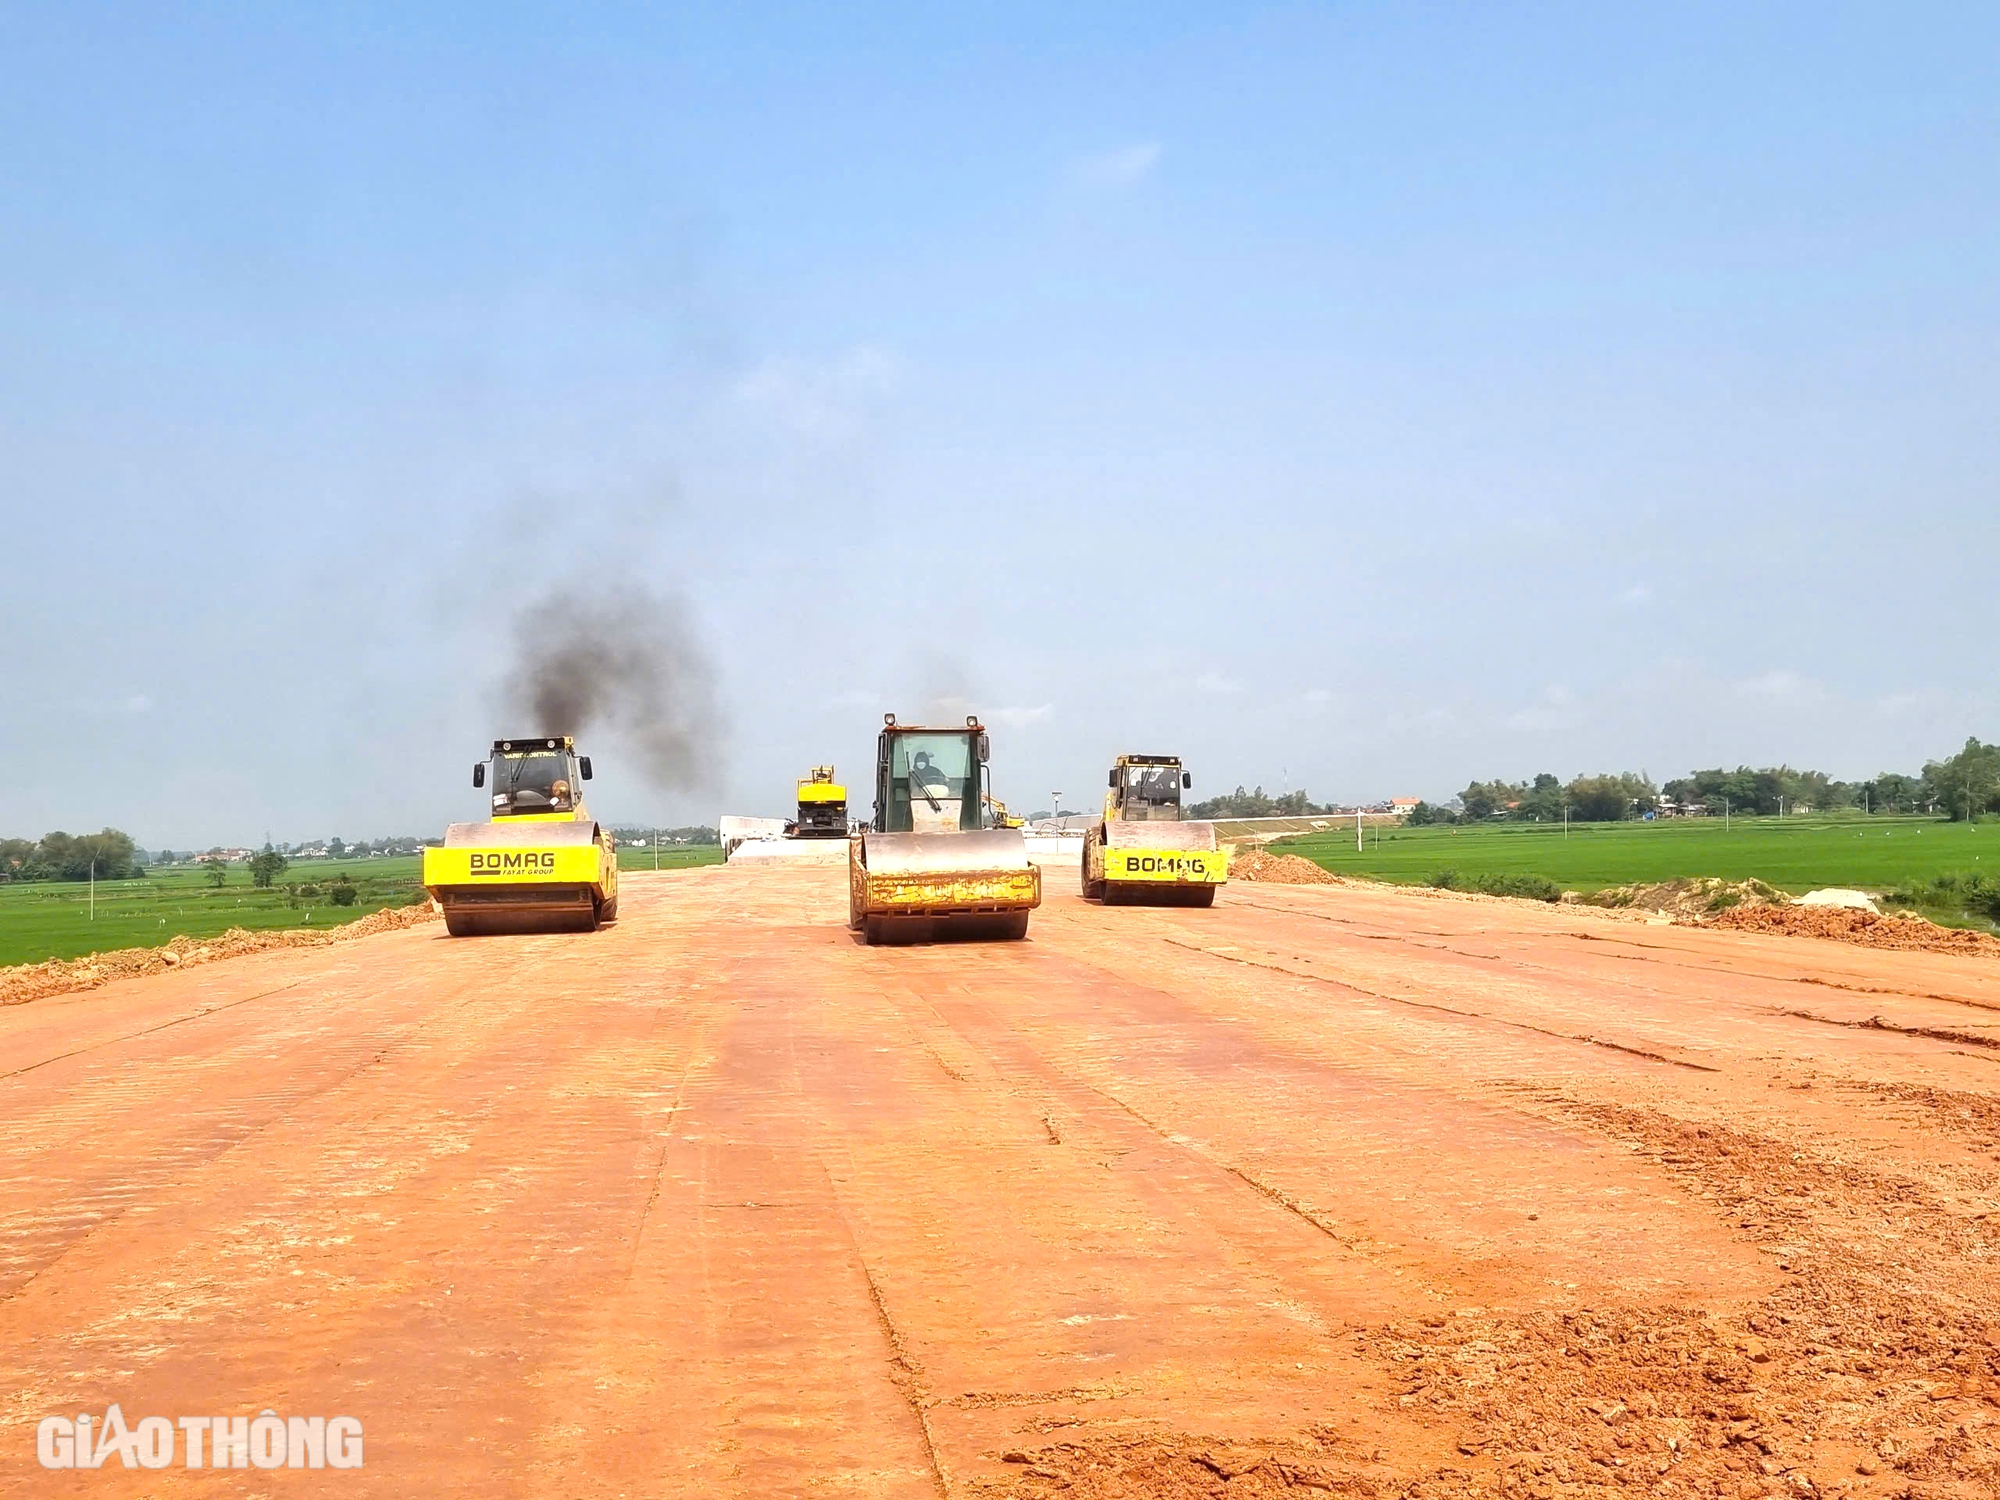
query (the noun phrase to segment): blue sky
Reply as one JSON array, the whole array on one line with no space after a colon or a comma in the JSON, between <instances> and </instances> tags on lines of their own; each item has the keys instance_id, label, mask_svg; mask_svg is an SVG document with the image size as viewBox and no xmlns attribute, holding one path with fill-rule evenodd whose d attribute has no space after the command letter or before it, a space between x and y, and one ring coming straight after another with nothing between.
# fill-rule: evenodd
<instances>
[{"instance_id":1,"label":"blue sky","mask_svg":"<svg viewBox=\"0 0 2000 1500\"><path fill-rule=\"evenodd\" d=\"M1178 750L1204 790L1245 781L1339 798L1451 793L1472 777L1783 760L1863 775L1998 736L1995 474L2000 451L2000 11L1972 6L1011 7L976 9L297 9L0 8L0 488L6 516L8 834L119 824L149 844L423 831L477 811L463 768L507 719L508 619L550 583L603 573L681 596L712 657L722 718L717 782L661 794L600 742L599 813L680 821L782 809L793 776L829 757L859 783L881 711L978 710L995 726L998 791L1018 806L1089 795L1119 749Z\"/></svg>"}]
</instances>

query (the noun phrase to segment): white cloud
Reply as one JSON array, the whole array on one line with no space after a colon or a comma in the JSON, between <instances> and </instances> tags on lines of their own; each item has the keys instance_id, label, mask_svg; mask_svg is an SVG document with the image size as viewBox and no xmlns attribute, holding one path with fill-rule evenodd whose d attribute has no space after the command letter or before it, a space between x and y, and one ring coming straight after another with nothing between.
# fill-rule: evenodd
<instances>
[{"instance_id":1,"label":"white cloud","mask_svg":"<svg viewBox=\"0 0 2000 1500\"><path fill-rule=\"evenodd\" d=\"M903 363L892 352L875 346L860 346L829 360L812 360L796 356L776 356L763 361L737 381L731 392L736 403L767 415L800 437L844 439L858 432L869 412L895 389Z\"/></svg>"},{"instance_id":2,"label":"white cloud","mask_svg":"<svg viewBox=\"0 0 2000 1500\"><path fill-rule=\"evenodd\" d=\"M1774 670L1736 683L1733 688L1738 696L1767 699L1782 702L1800 702L1819 697L1821 693L1817 683L1789 670Z\"/></svg>"},{"instance_id":3,"label":"white cloud","mask_svg":"<svg viewBox=\"0 0 2000 1500\"><path fill-rule=\"evenodd\" d=\"M1619 596L1619 603L1628 607L1643 607L1651 604L1654 597L1654 591L1650 585L1638 582L1625 590Z\"/></svg>"},{"instance_id":4,"label":"white cloud","mask_svg":"<svg viewBox=\"0 0 2000 1500\"><path fill-rule=\"evenodd\" d=\"M871 707L881 702L881 695L871 690L859 689L848 689L835 694L829 701L830 705L836 707Z\"/></svg>"},{"instance_id":5,"label":"white cloud","mask_svg":"<svg viewBox=\"0 0 2000 1500\"><path fill-rule=\"evenodd\" d=\"M1583 716L1570 689L1562 684L1551 684L1545 689L1536 703L1509 714L1504 721L1507 728L1519 731L1534 731L1568 729L1581 723Z\"/></svg>"},{"instance_id":6,"label":"white cloud","mask_svg":"<svg viewBox=\"0 0 2000 1500\"><path fill-rule=\"evenodd\" d=\"M1044 721L1053 715L1053 704L1043 704L1032 707L1004 707L991 712L990 717L994 722L1009 727L1017 728Z\"/></svg>"},{"instance_id":7,"label":"white cloud","mask_svg":"<svg viewBox=\"0 0 2000 1500\"><path fill-rule=\"evenodd\" d=\"M1195 680L1194 685L1198 691L1214 694L1235 694L1243 691L1243 684L1213 672L1207 672L1199 675Z\"/></svg>"},{"instance_id":8,"label":"white cloud","mask_svg":"<svg viewBox=\"0 0 2000 1500\"><path fill-rule=\"evenodd\" d=\"M1131 183L1142 179L1152 172L1162 157L1163 147L1157 142L1145 142L1122 147L1085 158L1075 165L1073 173L1077 180L1086 184L1113 186Z\"/></svg>"},{"instance_id":9,"label":"white cloud","mask_svg":"<svg viewBox=\"0 0 2000 1500\"><path fill-rule=\"evenodd\" d=\"M1383 716L1382 725L1385 731L1399 733L1416 731L1433 732L1455 726L1459 721L1457 713L1447 705L1431 705L1418 710L1392 709Z\"/></svg>"},{"instance_id":10,"label":"white cloud","mask_svg":"<svg viewBox=\"0 0 2000 1500\"><path fill-rule=\"evenodd\" d=\"M1305 702L1313 704L1324 704L1330 701L1332 696L1329 690L1321 688L1313 688L1305 691L1302 696Z\"/></svg>"},{"instance_id":11,"label":"white cloud","mask_svg":"<svg viewBox=\"0 0 2000 1500\"><path fill-rule=\"evenodd\" d=\"M148 694L141 692L122 697L82 698L69 700L64 706L67 710L96 718L136 717L150 713L155 707L155 700Z\"/></svg>"}]
</instances>

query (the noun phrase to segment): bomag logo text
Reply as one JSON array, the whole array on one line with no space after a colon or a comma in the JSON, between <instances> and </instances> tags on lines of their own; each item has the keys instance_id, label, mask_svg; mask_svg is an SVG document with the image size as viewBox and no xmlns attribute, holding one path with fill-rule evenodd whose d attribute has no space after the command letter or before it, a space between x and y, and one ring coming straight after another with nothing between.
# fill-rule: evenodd
<instances>
[{"instance_id":1,"label":"bomag logo text","mask_svg":"<svg viewBox=\"0 0 2000 1500\"><path fill-rule=\"evenodd\" d=\"M1207 873L1205 862L1195 857L1142 855L1127 857L1126 864L1129 870L1140 873L1181 874L1193 874L1198 875Z\"/></svg>"},{"instance_id":2,"label":"bomag logo text","mask_svg":"<svg viewBox=\"0 0 2000 1500\"><path fill-rule=\"evenodd\" d=\"M524 874L552 872L556 865L556 854L547 851L479 853L470 854L470 872L475 875Z\"/></svg>"}]
</instances>

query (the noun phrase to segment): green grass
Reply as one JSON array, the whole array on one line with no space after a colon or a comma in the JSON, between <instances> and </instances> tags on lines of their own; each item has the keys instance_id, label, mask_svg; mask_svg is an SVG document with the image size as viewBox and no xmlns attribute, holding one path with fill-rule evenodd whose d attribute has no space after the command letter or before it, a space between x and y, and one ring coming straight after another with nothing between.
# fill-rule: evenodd
<instances>
[{"instance_id":1,"label":"green grass","mask_svg":"<svg viewBox=\"0 0 2000 1500\"><path fill-rule=\"evenodd\" d=\"M388 907L401 906L421 893L417 856L294 861L272 890L254 890L245 866L230 866L227 885L214 890L200 867L176 866L152 871L142 880L97 883L94 921L88 885L64 882L0 883L0 966L76 957L123 948L161 946L178 934L197 939L215 937L233 926L251 930L324 929ZM660 849L659 868L670 869L721 862L721 850L714 846L680 846ZM336 907L325 894L327 884L344 873L357 889L356 905ZM652 870L652 850L620 849L620 871ZM318 886L321 894L293 896L285 886Z\"/></svg>"},{"instance_id":2,"label":"green grass","mask_svg":"<svg viewBox=\"0 0 2000 1500\"><path fill-rule=\"evenodd\" d=\"M49 882L0 884L0 965L76 957L123 948L159 946L178 934L197 939L216 936L234 926L250 930L325 929L387 907L404 905L419 892L416 857L295 861L272 890L254 890L244 865L229 866L228 883L212 889L200 867L178 866L152 871L142 880L97 883L94 921L88 884ZM337 907L325 896L326 883L343 873L356 886L357 900L353 906ZM285 885L318 885L322 894L291 896Z\"/></svg>"},{"instance_id":3,"label":"green grass","mask_svg":"<svg viewBox=\"0 0 2000 1500\"><path fill-rule=\"evenodd\" d=\"M662 870L685 868L723 863L723 855L719 845L667 845L658 850L658 868ZM649 871L655 868L653 849L621 847L618 851L619 871Z\"/></svg>"},{"instance_id":4,"label":"green grass","mask_svg":"<svg viewBox=\"0 0 2000 1500\"><path fill-rule=\"evenodd\" d=\"M1739 819L1696 819L1570 827L1520 824L1368 831L1366 848L1357 853L1352 829L1280 841L1273 849L1305 855L1335 873L1424 885L1442 870L1455 870L1468 886L1489 877L1534 876L1586 893L1610 886L1699 877L1759 879L1793 895L1832 885L1882 891L1927 882L1952 872L2000 872L2000 824L1951 824L1930 818L1860 817Z\"/></svg>"}]
</instances>

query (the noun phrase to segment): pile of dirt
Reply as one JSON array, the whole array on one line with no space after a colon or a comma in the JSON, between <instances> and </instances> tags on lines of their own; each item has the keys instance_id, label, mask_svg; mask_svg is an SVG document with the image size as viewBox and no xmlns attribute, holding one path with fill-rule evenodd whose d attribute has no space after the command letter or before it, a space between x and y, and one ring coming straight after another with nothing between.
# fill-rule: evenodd
<instances>
[{"instance_id":1,"label":"pile of dirt","mask_svg":"<svg viewBox=\"0 0 2000 1500\"><path fill-rule=\"evenodd\" d=\"M1318 885L1337 885L1347 883L1306 858L1288 854L1274 854L1261 848L1232 844L1228 873L1230 879L1257 882Z\"/></svg>"},{"instance_id":2,"label":"pile of dirt","mask_svg":"<svg viewBox=\"0 0 2000 1500\"><path fill-rule=\"evenodd\" d=\"M1608 887L1586 895L1564 892L1563 902L1615 909L1654 912L1681 923L1701 923L1730 910L1767 908L1784 904L1788 898L1776 889L1758 880L1730 881L1717 878L1685 878L1665 882Z\"/></svg>"},{"instance_id":3,"label":"pile of dirt","mask_svg":"<svg viewBox=\"0 0 2000 1500\"><path fill-rule=\"evenodd\" d=\"M1993 957L2000 957L2000 938L1977 931L1942 927L1908 913L1880 915L1870 911L1843 907L1788 905L1784 906L1738 907L1712 916L1705 925L1742 931L1828 938L1881 948Z\"/></svg>"},{"instance_id":4,"label":"pile of dirt","mask_svg":"<svg viewBox=\"0 0 2000 1500\"><path fill-rule=\"evenodd\" d=\"M1374 1461L1378 1449L1357 1446L1334 1427L1318 1427L1298 1440L1246 1444L1165 1432L1118 1439L1058 1443L1031 1451L1011 1450L1003 1461L1020 1467L1014 1491L1017 1496L1069 1500L1226 1500L1308 1496L1460 1495L1467 1492L1451 1482L1473 1482L1471 1471L1448 1468L1428 1476L1434 1488L1409 1489L1398 1471Z\"/></svg>"},{"instance_id":5,"label":"pile of dirt","mask_svg":"<svg viewBox=\"0 0 2000 1500\"><path fill-rule=\"evenodd\" d=\"M326 929L256 932L234 927L217 937L201 941L177 935L162 947L123 949L73 960L55 960L0 969L0 1006L18 1004L54 995L95 988L107 983L279 948L317 947L405 928L436 919L441 913L432 901L424 901L411 906L381 910L346 924Z\"/></svg>"}]
</instances>

